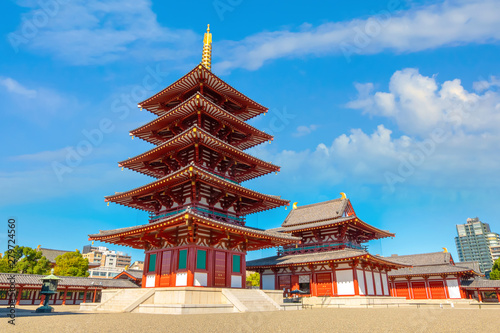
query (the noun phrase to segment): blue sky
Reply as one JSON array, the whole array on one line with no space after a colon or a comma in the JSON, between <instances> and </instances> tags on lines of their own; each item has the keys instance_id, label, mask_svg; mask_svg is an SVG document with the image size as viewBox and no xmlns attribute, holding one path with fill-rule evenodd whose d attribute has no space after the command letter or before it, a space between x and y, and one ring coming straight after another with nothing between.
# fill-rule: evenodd
<instances>
[{"instance_id":1,"label":"blue sky","mask_svg":"<svg viewBox=\"0 0 500 333\"><path fill-rule=\"evenodd\" d=\"M213 72L248 96L271 109L269 113L252 120L251 124L275 135L273 143L252 148L251 153L281 166L281 172L244 183L248 187L269 194L276 194L302 205L335 198L345 191L360 218L373 225L396 233L396 238L370 242L370 252L383 255L433 252L447 246L458 262L454 240L456 224L476 215L500 233L499 179L500 97L499 41L500 35L499 1L378 1L322 2L275 2L232 0L166 3L161 1L133 0L112 1L12 0L1 2L0 90L3 138L0 175L0 214L4 220L13 215L18 221L18 242L23 245L72 250L88 244L87 235L102 230L146 223L146 213L116 205L106 206L102 197L150 182L151 178L118 168L117 162L149 149L151 144L131 139L127 132L155 118L150 113L137 109L136 104L181 77L201 60L202 38L208 22L213 34ZM278 227L289 212L282 208L249 216L247 224L264 228ZM273 250L249 252L250 259L273 254ZM143 260L142 251L125 248L137 260ZM6 228L0 232L3 248L6 240Z\"/></svg>"}]
</instances>

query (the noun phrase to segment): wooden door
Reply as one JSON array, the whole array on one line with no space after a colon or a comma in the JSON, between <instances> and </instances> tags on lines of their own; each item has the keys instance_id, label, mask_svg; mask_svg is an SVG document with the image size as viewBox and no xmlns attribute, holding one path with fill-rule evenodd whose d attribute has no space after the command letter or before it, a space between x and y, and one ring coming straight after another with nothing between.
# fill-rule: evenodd
<instances>
[{"instance_id":1,"label":"wooden door","mask_svg":"<svg viewBox=\"0 0 500 333\"><path fill-rule=\"evenodd\" d=\"M427 296L425 282L412 282L412 287L413 291L414 299L427 299Z\"/></svg>"},{"instance_id":2,"label":"wooden door","mask_svg":"<svg viewBox=\"0 0 500 333\"><path fill-rule=\"evenodd\" d=\"M215 260L214 281L214 287L226 287L226 255L225 253L220 251L216 251L215 254Z\"/></svg>"},{"instance_id":3,"label":"wooden door","mask_svg":"<svg viewBox=\"0 0 500 333\"><path fill-rule=\"evenodd\" d=\"M395 288L396 296L399 297L405 297L408 299L410 299L409 291L408 287L408 283L404 282L396 282L395 284Z\"/></svg>"},{"instance_id":4,"label":"wooden door","mask_svg":"<svg viewBox=\"0 0 500 333\"><path fill-rule=\"evenodd\" d=\"M285 275L287 276L279 276L278 279L279 289L284 291L284 295L285 294L289 293L289 289L291 292L291 276L289 275Z\"/></svg>"},{"instance_id":5,"label":"wooden door","mask_svg":"<svg viewBox=\"0 0 500 333\"><path fill-rule=\"evenodd\" d=\"M446 295L443 281L429 281L429 286L431 293L432 300L433 299L446 299Z\"/></svg>"},{"instance_id":6,"label":"wooden door","mask_svg":"<svg viewBox=\"0 0 500 333\"><path fill-rule=\"evenodd\" d=\"M332 285L331 273L319 273L316 275L317 281L317 295L318 297L329 296L333 296Z\"/></svg>"},{"instance_id":7,"label":"wooden door","mask_svg":"<svg viewBox=\"0 0 500 333\"><path fill-rule=\"evenodd\" d=\"M159 286L162 287L169 287L172 285L170 284L171 278L171 267L172 251L168 250L169 251L163 251L161 260L160 277Z\"/></svg>"}]
</instances>

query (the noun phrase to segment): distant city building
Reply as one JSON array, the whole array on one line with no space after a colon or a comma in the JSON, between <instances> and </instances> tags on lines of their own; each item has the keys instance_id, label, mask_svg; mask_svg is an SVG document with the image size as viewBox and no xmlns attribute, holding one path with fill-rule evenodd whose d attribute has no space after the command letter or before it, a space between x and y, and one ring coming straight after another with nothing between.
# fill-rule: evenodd
<instances>
[{"instance_id":1,"label":"distant city building","mask_svg":"<svg viewBox=\"0 0 500 333\"><path fill-rule=\"evenodd\" d=\"M84 246L83 252L83 257L88 259L89 265L98 267L89 269L90 276L98 278L113 278L119 274L128 266L130 266L131 260L131 256L129 256L125 253L118 251L110 250L106 247Z\"/></svg>"},{"instance_id":2,"label":"distant city building","mask_svg":"<svg viewBox=\"0 0 500 333\"><path fill-rule=\"evenodd\" d=\"M460 224L456 226L458 235L455 240L460 261L478 261L482 272L488 273L490 271L494 261L500 257L500 235L497 233L491 232L489 224L481 222L478 217L474 218L468 218L466 224Z\"/></svg>"},{"instance_id":3,"label":"distant city building","mask_svg":"<svg viewBox=\"0 0 500 333\"><path fill-rule=\"evenodd\" d=\"M130 265L129 269L132 270L138 270L143 271L144 265L144 261L136 261Z\"/></svg>"}]
</instances>

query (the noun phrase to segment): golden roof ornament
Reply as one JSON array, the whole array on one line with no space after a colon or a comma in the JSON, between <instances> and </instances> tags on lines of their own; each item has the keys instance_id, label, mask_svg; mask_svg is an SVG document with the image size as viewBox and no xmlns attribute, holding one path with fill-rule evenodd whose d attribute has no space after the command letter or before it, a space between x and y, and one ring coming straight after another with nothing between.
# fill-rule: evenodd
<instances>
[{"instance_id":1,"label":"golden roof ornament","mask_svg":"<svg viewBox=\"0 0 500 333\"><path fill-rule=\"evenodd\" d=\"M207 27L207 31L204 35L204 43L202 57L202 61L201 63L206 69L211 70L211 61L212 39L212 35L210 32L210 26L208 23Z\"/></svg>"}]
</instances>

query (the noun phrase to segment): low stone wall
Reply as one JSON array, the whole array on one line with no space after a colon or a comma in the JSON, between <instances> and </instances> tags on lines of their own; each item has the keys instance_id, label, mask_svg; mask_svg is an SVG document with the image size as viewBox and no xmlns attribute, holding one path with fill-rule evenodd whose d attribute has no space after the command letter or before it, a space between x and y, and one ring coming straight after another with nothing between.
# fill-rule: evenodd
<instances>
[{"instance_id":1,"label":"low stone wall","mask_svg":"<svg viewBox=\"0 0 500 333\"><path fill-rule=\"evenodd\" d=\"M221 288L207 288L185 287L183 288L176 287L172 288L155 288L155 293L152 298L151 304L229 304L228 300L223 296Z\"/></svg>"},{"instance_id":2,"label":"low stone wall","mask_svg":"<svg viewBox=\"0 0 500 333\"><path fill-rule=\"evenodd\" d=\"M406 298L402 297L378 296L354 296L350 297L303 297L303 303L311 305L314 307L336 307L340 306L353 307L371 305L381 305L394 304L405 303L407 302Z\"/></svg>"},{"instance_id":3,"label":"low stone wall","mask_svg":"<svg viewBox=\"0 0 500 333\"><path fill-rule=\"evenodd\" d=\"M268 295L275 303L279 304L283 304L283 291L281 290L261 290Z\"/></svg>"}]
</instances>

